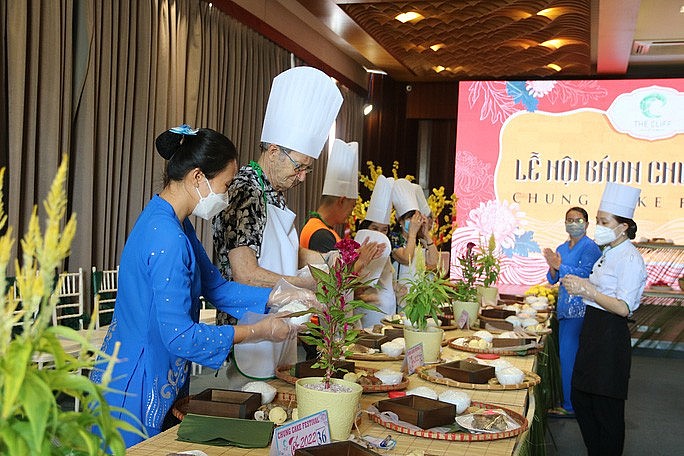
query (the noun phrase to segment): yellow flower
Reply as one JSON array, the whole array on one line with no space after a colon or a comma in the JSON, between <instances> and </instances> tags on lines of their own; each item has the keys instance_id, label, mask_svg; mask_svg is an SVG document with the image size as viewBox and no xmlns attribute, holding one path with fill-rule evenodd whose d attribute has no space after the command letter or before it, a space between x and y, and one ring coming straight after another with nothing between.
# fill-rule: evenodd
<instances>
[{"instance_id":1,"label":"yellow flower","mask_svg":"<svg viewBox=\"0 0 684 456\"><path fill-rule=\"evenodd\" d=\"M437 188L433 188L427 199L428 205L433 215L434 222L431 228L430 233L437 247L443 244L450 242L452 235L457 226L456 221L456 211L458 199L454 193L448 198L444 197L445 190L443 186ZM367 176L359 172L359 181L368 189L372 192L378 177L383 173L382 167L374 165L373 161L367 161L366 164L369 171ZM369 205L369 201L365 201L359 196L348 222L351 229L351 235L355 235L357 222L364 219ZM391 172L395 180L400 178L398 171L399 165L398 161L394 161ZM394 209L390 216L390 224L394 223L396 219L396 215ZM407 175L403 177L411 182L415 180L415 176Z\"/></svg>"}]
</instances>

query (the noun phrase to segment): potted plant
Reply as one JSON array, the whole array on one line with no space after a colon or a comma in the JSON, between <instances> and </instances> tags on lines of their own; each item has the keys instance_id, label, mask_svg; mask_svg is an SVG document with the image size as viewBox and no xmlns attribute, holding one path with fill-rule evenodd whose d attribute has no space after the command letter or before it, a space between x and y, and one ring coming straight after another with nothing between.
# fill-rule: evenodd
<instances>
[{"instance_id":1,"label":"potted plant","mask_svg":"<svg viewBox=\"0 0 684 456\"><path fill-rule=\"evenodd\" d=\"M324 368L324 377L312 377L299 379L296 383L296 392L299 415L306 416L327 409L331 432L331 437L336 440L346 440L349 436L363 388L356 383L334 378L333 374L339 369L336 363L339 359L350 354L345 348L358 340L359 332L354 326L364 315L353 311L362 308L379 312L377 307L360 300L353 300L353 293L356 288L369 285L352 270L358 257L359 244L351 239L344 239L335 244L340 254L327 271L311 266L311 272L317 283L316 297L324 306L309 309L316 317L306 324L309 334L301 337L304 341L317 347L320 356L312 367Z\"/></svg>"},{"instance_id":2,"label":"potted plant","mask_svg":"<svg viewBox=\"0 0 684 456\"><path fill-rule=\"evenodd\" d=\"M474 251L475 243L469 242L466 247L466 253L458 259L460 269L462 278L455 283L455 298L453 302L454 321L458 327L467 328L473 327L475 322L478 317L479 307L479 302L477 294L477 287L476 283L482 272L481 266L477 261L477 253Z\"/></svg>"},{"instance_id":3,"label":"potted plant","mask_svg":"<svg viewBox=\"0 0 684 456\"><path fill-rule=\"evenodd\" d=\"M67 204L64 186L67 174L67 161L64 157L44 205L48 217L44 234L40 230L36 207L33 211L25 237L21 240L22 262L15 261L16 282L21 298L21 307L18 300L8 299L7 293L0 295L0 302L3 314L0 326L0 390L2 399L0 409L0 454L31 454L52 455L75 454L125 454L125 445L118 430L137 432L129 423L113 418L103 395L111 375L116 354L109 358L106 366L100 366L96 359L98 355L106 357L74 329L63 326L49 326L55 303L56 269L69 254L76 227L75 215L71 216L62 229L61 224L65 217ZM4 235L0 236L0 284L6 281L6 269L14 242L12 230L9 226ZM59 395L70 396L84 404L79 411L63 411L57 399ZM100 384L94 383L80 372L97 368L105 368L104 381ZM81 345L80 353L74 355L63 348L60 339L68 339ZM33 361L36 356L51 360L54 366L44 367ZM4 228L7 218L0 203L0 228ZM20 332L13 334L14 323L20 323ZM90 433L91 426L97 426L99 433ZM0 183L4 175L4 167L0 172ZM90 330L94 327L94 318Z\"/></svg>"},{"instance_id":4,"label":"potted plant","mask_svg":"<svg viewBox=\"0 0 684 456\"><path fill-rule=\"evenodd\" d=\"M495 287L500 271L500 260L497 251L495 236L491 234L486 245L480 245L480 252L475 259L479 266L482 285L478 289L478 297L483 304L487 304L496 305L498 300L498 288Z\"/></svg>"},{"instance_id":5,"label":"potted plant","mask_svg":"<svg viewBox=\"0 0 684 456\"><path fill-rule=\"evenodd\" d=\"M418 249L416 255L416 273L407 281L408 291L404 298L405 305L404 312L411 325L404 328L404 335L407 349L422 342L424 361L430 363L439 361L441 343L444 331L437 327L428 325L428 319L432 318L436 323L441 314L443 305L451 302L455 297L455 290L447 278L439 271L428 271L425 266L422 250Z\"/></svg>"}]
</instances>

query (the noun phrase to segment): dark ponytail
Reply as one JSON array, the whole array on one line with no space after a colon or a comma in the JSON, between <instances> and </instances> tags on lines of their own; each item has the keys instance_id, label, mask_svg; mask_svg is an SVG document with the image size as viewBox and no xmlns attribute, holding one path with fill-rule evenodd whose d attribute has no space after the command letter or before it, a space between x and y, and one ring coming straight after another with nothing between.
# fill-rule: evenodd
<instances>
[{"instance_id":1,"label":"dark ponytail","mask_svg":"<svg viewBox=\"0 0 684 456\"><path fill-rule=\"evenodd\" d=\"M187 173L193 169L198 168L203 172L207 179L211 179L224 169L232 161L237 161L238 155L235 146L226 136L211 129L203 128L198 130L193 134L182 134L169 130L162 133L155 139L155 145L159 154L167 160L163 178L163 184L165 188L171 181L181 181Z\"/></svg>"}]
</instances>

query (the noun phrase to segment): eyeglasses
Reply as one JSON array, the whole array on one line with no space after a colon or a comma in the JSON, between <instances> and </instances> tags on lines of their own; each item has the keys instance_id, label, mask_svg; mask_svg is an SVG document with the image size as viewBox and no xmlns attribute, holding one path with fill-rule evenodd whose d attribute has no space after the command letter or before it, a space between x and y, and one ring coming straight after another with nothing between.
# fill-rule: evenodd
<instances>
[{"instance_id":1,"label":"eyeglasses","mask_svg":"<svg viewBox=\"0 0 684 456\"><path fill-rule=\"evenodd\" d=\"M581 224L585 223L585 220L582 218L568 218L564 221L567 223L577 223Z\"/></svg>"},{"instance_id":2,"label":"eyeglasses","mask_svg":"<svg viewBox=\"0 0 684 456\"><path fill-rule=\"evenodd\" d=\"M306 165L300 163L291 158L289 154L287 149L281 146L279 146L280 150L284 153L291 162L293 166L296 173L303 173L308 174L312 172L313 168Z\"/></svg>"}]
</instances>

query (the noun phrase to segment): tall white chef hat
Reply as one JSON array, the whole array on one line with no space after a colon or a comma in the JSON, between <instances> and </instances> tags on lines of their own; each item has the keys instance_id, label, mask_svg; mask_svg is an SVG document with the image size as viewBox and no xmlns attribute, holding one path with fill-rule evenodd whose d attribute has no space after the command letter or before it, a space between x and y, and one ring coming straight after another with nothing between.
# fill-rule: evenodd
<instances>
[{"instance_id":1,"label":"tall white chef hat","mask_svg":"<svg viewBox=\"0 0 684 456\"><path fill-rule=\"evenodd\" d=\"M295 67L276 76L273 81L265 115L260 142L276 144L314 158L318 158L328 136L331 126L336 118L343 100L341 93L331 78L321 71L311 67Z\"/></svg>"},{"instance_id":2,"label":"tall white chef hat","mask_svg":"<svg viewBox=\"0 0 684 456\"><path fill-rule=\"evenodd\" d=\"M392 191L394 180L393 178L386 178L382 175L378 175L377 179L370 198L368 209L366 213L365 220L382 224L389 225L392 205Z\"/></svg>"},{"instance_id":3,"label":"tall white chef hat","mask_svg":"<svg viewBox=\"0 0 684 456\"><path fill-rule=\"evenodd\" d=\"M346 143L339 139L335 139L328 158L325 179L322 192L323 195L337 196L355 199L358 197L358 142Z\"/></svg>"},{"instance_id":4,"label":"tall white chef hat","mask_svg":"<svg viewBox=\"0 0 684 456\"><path fill-rule=\"evenodd\" d=\"M419 211L426 217L431 215L431 210L429 206L422 187L418 184L413 184L415 190L416 198L418 205Z\"/></svg>"},{"instance_id":5,"label":"tall white chef hat","mask_svg":"<svg viewBox=\"0 0 684 456\"><path fill-rule=\"evenodd\" d=\"M608 182L605 187L599 208L599 210L607 212L611 214L626 218L633 219L634 211L639 202L639 197L642 189L636 188L621 184L613 183Z\"/></svg>"},{"instance_id":6,"label":"tall white chef hat","mask_svg":"<svg viewBox=\"0 0 684 456\"><path fill-rule=\"evenodd\" d=\"M419 206L416 198L416 194L412 183L404 178L395 180L392 191L392 201L398 217L402 216L406 213L412 210L419 210Z\"/></svg>"}]
</instances>

